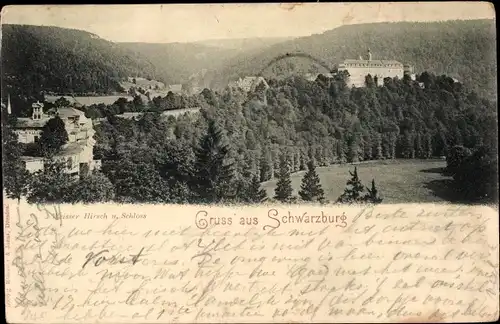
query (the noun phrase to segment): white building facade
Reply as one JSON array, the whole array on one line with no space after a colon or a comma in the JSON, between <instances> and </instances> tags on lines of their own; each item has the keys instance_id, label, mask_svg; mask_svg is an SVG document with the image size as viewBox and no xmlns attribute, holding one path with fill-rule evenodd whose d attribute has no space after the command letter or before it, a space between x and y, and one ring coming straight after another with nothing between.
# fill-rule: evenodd
<instances>
[{"instance_id":1,"label":"white building facade","mask_svg":"<svg viewBox=\"0 0 500 324\"><path fill-rule=\"evenodd\" d=\"M377 79L377 85L383 85L383 79L388 77L391 78L398 78L402 79L404 75L413 73L413 67L394 60L373 60L371 53L368 49L368 55L367 59L360 58L359 60L349 59L340 64L339 63L338 71L347 71L349 74L348 85L352 87L364 87L365 85L366 76L370 74L373 79Z\"/></svg>"},{"instance_id":2,"label":"white building facade","mask_svg":"<svg viewBox=\"0 0 500 324\"><path fill-rule=\"evenodd\" d=\"M18 136L18 141L25 144L36 143L39 141L44 125L53 117L58 116L63 120L68 136L68 141L54 159L66 163L67 167L67 172L73 175L79 175L85 171L90 171L100 167L100 161L93 159L93 149L96 143L93 137L95 133L93 126L92 120L86 117L83 111L69 107L53 108L45 114L42 103L37 102L32 105L33 111L31 118L18 118L15 131ZM24 156L20 158L25 162L26 168L30 172L34 172L43 169L44 161L43 157Z\"/></svg>"}]
</instances>

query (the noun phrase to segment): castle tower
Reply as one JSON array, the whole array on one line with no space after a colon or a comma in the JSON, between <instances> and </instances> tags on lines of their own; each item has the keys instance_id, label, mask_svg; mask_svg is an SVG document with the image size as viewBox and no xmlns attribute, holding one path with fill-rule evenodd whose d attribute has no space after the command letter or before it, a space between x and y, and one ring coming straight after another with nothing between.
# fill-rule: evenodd
<instances>
[{"instance_id":1,"label":"castle tower","mask_svg":"<svg viewBox=\"0 0 500 324\"><path fill-rule=\"evenodd\" d=\"M409 64L405 64L404 67L404 74L412 74L413 72L413 66Z\"/></svg>"},{"instance_id":2,"label":"castle tower","mask_svg":"<svg viewBox=\"0 0 500 324\"><path fill-rule=\"evenodd\" d=\"M44 105L38 101L37 102L32 104L33 113L32 114L32 119L34 120L38 120L42 119L43 111L43 107Z\"/></svg>"},{"instance_id":3,"label":"castle tower","mask_svg":"<svg viewBox=\"0 0 500 324\"><path fill-rule=\"evenodd\" d=\"M370 49L368 49L368 60L371 61L372 59L372 55Z\"/></svg>"}]
</instances>

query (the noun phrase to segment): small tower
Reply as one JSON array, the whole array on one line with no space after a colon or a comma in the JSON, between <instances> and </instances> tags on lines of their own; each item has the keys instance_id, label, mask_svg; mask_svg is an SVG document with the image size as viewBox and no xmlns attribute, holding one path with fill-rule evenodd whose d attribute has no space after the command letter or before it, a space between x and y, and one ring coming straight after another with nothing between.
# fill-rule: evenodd
<instances>
[{"instance_id":1,"label":"small tower","mask_svg":"<svg viewBox=\"0 0 500 324\"><path fill-rule=\"evenodd\" d=\"M404 74L412 74L413 72L413 66L409 64L405 64L404 67Z\"/></svg>"},{"instance_id":2,"label":"small tower","mask_svg":"<svg viewBox=\"0 0 500 324\"><path fill-rule=\"evenodd\" d=\"M368 60L371 61L372 59L372 55L370 49L368 49L368 54L367 52L368 56Z\"/></svg>"},{"instance_id":3,"label":"small tower","mask_svg":"<svg viewBox=\"0 0 500 324\"><path fill-rule=\"evenodd\" d=\"M44 105L38 101L37 102L32 104L33 113L32 114L32 119L34 120L38 120L42 119L43 111L43 107Z\"/></svg>"},{"instance_id":4,"label":"small tower","mask_svg":"<svg viewBox=\"0 0 500 324\"><path fill-rule=\"evenodd\" d=\"M8 96L8 99L7 110L9 116L12 112L11 113L11 108L10 93Z\"/></svg>"}]
</instances>

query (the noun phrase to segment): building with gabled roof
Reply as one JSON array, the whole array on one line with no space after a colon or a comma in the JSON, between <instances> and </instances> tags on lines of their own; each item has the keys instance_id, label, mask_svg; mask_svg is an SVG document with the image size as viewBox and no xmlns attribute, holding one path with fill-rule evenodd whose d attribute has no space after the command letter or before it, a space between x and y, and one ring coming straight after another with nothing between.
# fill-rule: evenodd
<instances>
[{"instance_id":1,"label":"building with gabled roof","mask_svg":"<svg viewBox=\"0 0 500 324\"><path fill-rule=\"evenodd\" d=\"M340 65L339 63L338 71L346 71L349 73L348 86L361 87L365 86L366 75L370 75L375 80L377 80L377 85L383 85L383 78L396 78L394 77L403 78L404 74L409 74L413 73L413 68L411 65L407 65L395 60L374 60L369 49L365 60L361 56L360 59L346 59Z\"/></svg>"},{"instance_id":2,"label":"building with gabled roof","mask_svg":"<svg viewBox=\"0 0 500 324\"><path fill-rule=\"evenodd\" d=\"M68 141L54 158L67 163L68 174L79 175L82 170L92 170L96 168L100 165L100 161L93 160L93 149L96 143L93 137L95 133L91 119L86 117L83 111L70 107L65 107L53 108L45 112L43 103L37 102L32 104L32 116L28 118L18 118L15 127L15 132L18 136L18 142L26 144L38 143L44 126L50 119L56 116L60 117L65 124L65 128L68 134ZM29 156L24 156L20 158L23 160L28 171L33 172L43 169L44 161L43 157Z\"/></svg>"}]
</instances>

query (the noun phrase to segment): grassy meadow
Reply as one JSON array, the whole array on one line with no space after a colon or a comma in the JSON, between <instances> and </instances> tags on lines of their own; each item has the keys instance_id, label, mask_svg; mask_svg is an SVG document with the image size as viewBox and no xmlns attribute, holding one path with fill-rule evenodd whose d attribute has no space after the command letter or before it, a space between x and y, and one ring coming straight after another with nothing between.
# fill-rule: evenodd
<instances>
[{"instance_id":1,"label":"grassy meadow","mask_svg":"<svg viewBox=\"0 0 500 324\"><path fill-rule=\"evenodd\" d=\"M383 199L383 203L425 203L453 201L453 195L447 187L452 178L441 175L441 171L446 165L445 160L386 160L361 163L356 165L358 170L358 175L364 186L370 186L374 178L380 195ZM326 199L333 202L343 193L347 180L351 177L348 170L354 170L355 165L346 164L321 167L316 169L321 181L325 194ZM294 195L298 195L302 178L306 171L302 171L291 175ZM269 197L273 197L277 180L273 179L262 184Z\"/></svg>"}]
</instances>

